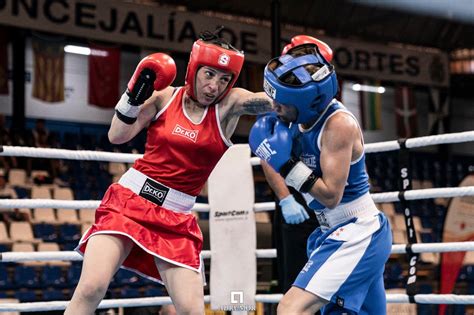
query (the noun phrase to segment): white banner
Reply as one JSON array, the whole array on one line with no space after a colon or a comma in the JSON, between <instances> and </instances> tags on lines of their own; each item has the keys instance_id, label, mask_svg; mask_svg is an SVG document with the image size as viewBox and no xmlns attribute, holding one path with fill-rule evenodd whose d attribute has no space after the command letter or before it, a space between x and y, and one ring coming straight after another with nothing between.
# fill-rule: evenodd
<instances>
[{"instance_id":1,"label":"white banner","mask_svg":"<svg viewBox=\"0 0 474 315\"><path fill-rule=\"evenodd\" d=\"M266 63L271 56L271 29L266 25L248 24L237 21L177 10L177 8L154 6L121 2L110 0L32 0L28 1L4 0L0 2L0 24L56 33L78 36L90 39L135 45L165 51L189 52L193 42L202 30L214 30L219 24L227 27L220 33L234 45L245 52L248 61ZM282 41L286 42L299 32L318 37L328 42L334 52L334 61L337 73L384 80L407 82L422 85L447 86L449 82L448 54L435 49L413 49L399 46L372 44L357 41L341 40L318 36L313 30L304 29L300 32L282 27Z\"/></svg>"},{"instance_id":2,"label":"white banner","mask_svg":"<svg viewBox=\"0 0 474 315\"><path fill-rule=\"evenodd\" d=\"M215 310L233 311L237 312L255 310L256 276L256 226L253 208L254 202L254 187L252 169L250 162L250 149L248 145L241 144L230 147L210 176L208 184L210 211L210 238L211 260L210 294L211 308Z\"/></svg>"}]
</instances>

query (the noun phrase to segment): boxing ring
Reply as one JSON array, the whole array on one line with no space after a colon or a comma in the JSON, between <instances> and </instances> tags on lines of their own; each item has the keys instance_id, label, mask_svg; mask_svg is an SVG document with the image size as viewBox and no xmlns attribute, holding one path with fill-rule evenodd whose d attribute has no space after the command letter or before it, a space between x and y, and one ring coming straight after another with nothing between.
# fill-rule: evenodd
<instances>
[{"instance_id":1,"label":"boxing ring","mask_svg":"<svg viewBox=\"0 0 474 315\"><path fill-rule=\"evenodd\" d=\"M2 146L0 150L0 155L22 157L63 159L74 160L111 162L132 163L142 155L132 154L92 151ZM369 144L365 146L365 153L373 153L415 148L434 145L458 143L474 141L474 131L467 131L458 133L412 138L402 142L396 140ZM451 188L435 188L388 192L371 194L375 203L396 202L402 200L412 200L436 198L446 198L466 196L474 196L474 186ZM94 209L99 206L100 201L94 200L65 200L43 199L0 199L0 209L31 208L58 208L70 209L87 208ZM474 295L438 294L417 294L410 296L406 294L387 294L387 303L445 304L474 304ZM474 242L450 242L448 243L430 243L396 244L392 245L392 254L440 253L462 251L474 251ZM59 252L6 252L0 253L0 263L16 262L60 260L65 261L81 261L83 257L73 251L61 251ZM99 304L98 309L124 307L135 307L171 304L170 297L149 297L145 298L105 299ZM10 303L0 304L0 312L13 311L26 312L64 310L69 301L51 301L49 302ZM283 294L255 294L255 302L270 303L278 303ZM253 210L257 212L275 210L275 202L253 203ZM255 258L275 258L277 254L275 249L256 249ZM211 209L209 204L196 203L192 211L203 212L209 212ZM212 246L210 251L203 251L201 256L205 259L212 259ZM261 161L257 158L250 158L248 163L253 166L259 165ZM209 303L213 293L211 288L211 295L205 296L205 302Z\"/></svg>"}]
</instances>

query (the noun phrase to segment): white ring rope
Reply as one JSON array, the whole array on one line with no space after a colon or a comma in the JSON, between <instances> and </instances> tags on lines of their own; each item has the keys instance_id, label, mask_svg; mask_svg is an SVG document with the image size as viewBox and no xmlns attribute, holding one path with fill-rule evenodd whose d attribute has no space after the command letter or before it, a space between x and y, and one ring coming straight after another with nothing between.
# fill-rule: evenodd
<instances>
[{"instance_id":1,"label":"white ring rope","mask_svg":"<svg viewBox=\"0 0 474 315\"><path fill-rule=\"evenodd\" d=\"M49 302L12 303L4 303L0 304L0 312L15 312L13 311L26 312L53 311L64 310L70 301L51 301ZM150 297L146 298L112 299L102 300L97 309L124 307L132 307L153 306L171 304L171 299L168 297ZM414 296L415 302L421 304L474 304L474 295L434 294L418 294ZM258 294L254 297L256 302L269 303L277 303L282 299L283 294ZM409 303L409 299L408 295L400 294L386 294L387 303ZM210 297L205 295L204 302L209 304Z\"/></svg>"},{"instance_id":2,"label":"white ring rope","mask_svg":"<svg viewBox=\"0 0 474 315\"><path fill-rule=\"evenodd\" d=\"M165 296L161 297L136 298L118 299L106 299L102 300L97 309L123 307L134 307L151 306L172 304L170 297ZM52 301L48 302L40 302L18 303L0 303L0 312L15 311L25 312L48 311L64 310L70 301ZM205 296L204 301L209 304L209 296Z\"/></svg>"},{"instance_id":3,"label":"white ring rope","mask_svg":"<svg viewBox=\"0 0 474 315\"><path fill-rule=\"evenodd\" d=\"M51 158L77 160L100 161L132 163L138 158L143 156L140 154L136 154L109 152L105 152L86 150L73 150L49 148L19 147L20 146L0 146L0 156L17 156L41 158ZM414 148L442 144L467 142L474 141L474 131L463 132L412 138L406 140L406 148ZM370 153L390 151L396 150L400 148L399 143L395 140L368 144L365 145L365 152ZM260 164L260 158L251 158L251 164L256 165Z\"/></svg>"},{"instance_id":4,"label":"white ring rope","mask_svg":"<svg viewBox=\"0 0 474 315\"><path fill-rule=\"evenodd\" d=\"M421 304L474 304L474 295L465 295L443 294L418 294L414 296L415 302ZM256 301L266 303L278 303L282 296L281 294L268 294L266 295L256 295ZM409 299L408 295L402 294L386 294L387 303L409 303Z\"/></svg>"},{"instance_id":5,"label":"white ring rope","mask_svg":"<svg viewBox=\"0 0 474 315\"><path fill-rule=\"evenodd\" d=\"M0 209L31 208L53 208L76 209L85 208L95 209L100 205L100 201L96 200L67 200L45 199L0 199ZM414 190L406 191L404 195L406 200L413 200L435 198L446 198L468 196L474 195L474 186L465 186L463 187L441 188L435 188ZM377 193L371 194L372 199L377 203L399 201L399 191L393 192ZM275 210L275 202L254 203L254 211L258 212ZM193 211L202 212L209 212L210 208L208 204L196 203L192 209Z\"/></svg>"},{"instance_id":6,"label":"white ring rope","mask_svg":"<svg viewBox=\"0 0 474 315\"><path fill-rule=\"evenodd\" d=\"M80 150L75 150L5 146L0 146L0 156L18 156L44 158L131 163L142 156L141 154L134 154ZM44 208L97 208L101 201L89 200L78 201L72 200L22 199L0 200L0 208L6 209L39 207ZM0 262L26 261L33 260L82 260L82 256L72 251L66 252L11 252L1 253ZM474 141L474 131L463 132L407 139L405 143L407 148L414 148L439 144L456 143ZM404 196L406 200L411 200L444 197L452 197L474 195L474 187L440 188L407 191ZM24 312L62 310L66 308L68 301L54 301L52 302L12 303L0 304L0 311L20 311ZM171 304L170 297L154 297L152 298L103 300L97 308L128 307ZM415 303L446 304L474 304L474 295L448 295L420 294L414 296ZM474 250L474 242L458 242L456 243L419 244L412 244L412 251L416 253L427 252L441 252ZM399 141L388 141L365 145L365 153L371 153L389 151L400 149ZM375 202L391 202L399 200L399 192L371 194ZM276 303L282 298L281 294L274 295L256 295L256 302ZM388 294L386 303L409 303L408 296L400 294ZM256 257L261 258L276 258L276 249L256 250ZM274 210L276 204L272 202L254 204L254 211L261 211ZM397 244L392 246L392 253L406 253L406 244ZM195 211L209 211L209 205L201 204L196 204ZM260 165L260 158L250 158L251 165ZM202 251L203 258L209 258L211 255L210 251ZM209 302L209 296L205 296L205 302Z\"/></svg>"},{"instance_id":7,"label":"white ring rope","mask_svg":"<svg viewBox=\"0 0 474 315\"><path fill-rule=\"evenodd\" d=\"M105 152L86 150L73 150L49 148L22 147L18 146L3 146L3 152L0 152L0 156L16 156L40 158L63 159L76 160L99 161L113 162L132 163L137 159L143 156L142 154L136 154L112 152Z\"/></svg>"},{"instance_id":8,"label":"white ring rope","mask_svg":"<svg viewBox=\"0 0 474 315\"><path fill-rule=\"evenodd\" d=\"M70 200L48 199L0 199L0 213L2 209L29 208L54 208L61 209L95 209L99 207L101 200ZM210 208L209 204L196 203L192 209L193 211L202 212L209 212Z\"/></svg>"},{"instance_id":9,"label":"white ring rope","mask_svg":"<svg viewBox=\"0 0 474 315\"><path fill-rule=\"evenodd\" d=\"M448 198L455 197L470 196L474 195L474 186L464 186L462 187L434 188L413 190L405 191L404 196L406 200L414 200L436 198ZM388 202L394 202L400 200L399 195L400 191L391 192L377 193L371 194L372 199L377 203Z\"/></svg>"},{"instance_id":10,"label":"white ring rope","mask_svg":"<svg viewBox=\"0 0 474 315\"><path fill-rule=\"evenodd\" d=\"M0 253L0 263L5 262L47 261L54 260L71 261L78 261L82 260L82 256L78 253L74 251L45 251L43 252L6 252ZM428 252L435 253L465 251L474 251L474 241L468 241L464 242L429 243L420 243L412 244L411 248L414 253L426 253ZM256 249L256 258L277 258L277 253L276 249ZM393 244L391 254L401 254L406 253L406 244ZM211 258L212 254L210 250L203 250L201 253L203 259L207 259Z\"/></svg>"},{"instance_id":11,"label":"white ring rope","mask_svg":"<svg viewBox=\"0 0 474 315\"><path fill-rule=\"evenodd\" d=\"M441 144L460 143L465 142L474 141L474 131L465 131L467 132L451 133L445 134L420 137L414 138L410 138L406 140L406 148L415 148L428 146ZM365 152L370 153L383 152L397 150L401 148L397 140L393 140L391 141L382 142L367 144L365 146Z\"/></svg>"}]
</instances>

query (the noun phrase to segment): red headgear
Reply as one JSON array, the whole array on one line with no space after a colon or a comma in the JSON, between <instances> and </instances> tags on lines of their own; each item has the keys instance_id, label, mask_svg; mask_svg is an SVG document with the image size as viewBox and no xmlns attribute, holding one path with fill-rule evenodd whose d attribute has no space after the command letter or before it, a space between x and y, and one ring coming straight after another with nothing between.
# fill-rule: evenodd
<instances>
[{"instance_id":1,"label":"red headgear","mask_svg":"<svg viewBox=\"0 0 474 315\"><path fill-rule=\"evenodd\" d=\"M292 38L290 43L285 46L282 51L282 55L283 55L287 54L289 50L297 46L305 44L313 44L317 45L320 52L326 60L327 62L331 62L333 57L333 53L332 50L326 43L311 36L305 35L297 35Z\"/></svg>"},{"instance_id":2,"label":"red headgear","mask_svg":"<svg viewBox=\"0 0 474 315\"><path fill-rule=\"evenodd\" d=\"M198 69L203 66L207 66L231 73L232 74L232 78L223 92L214 102L214 104L223 99L229 92L237 80L243 65L244 59L244 54L229 45L229 49L225 48L221 45L199 39L194 42L187 69L185 80L186 91L192 99L196 100L195 82Z\"/></svg>"}]
</instances>

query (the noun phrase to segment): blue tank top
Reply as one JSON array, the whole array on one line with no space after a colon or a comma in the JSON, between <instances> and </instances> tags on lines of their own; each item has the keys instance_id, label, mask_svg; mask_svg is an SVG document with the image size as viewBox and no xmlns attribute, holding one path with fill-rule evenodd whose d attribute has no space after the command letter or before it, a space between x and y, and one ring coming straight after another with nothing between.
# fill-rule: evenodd
<instances>
[{"instance_id":1,"label":"blue tank top","mask_svg":"<svg viewBox=\"0 0 474 315\"><path fill-rule=\"evenodd\" d=\"M304 130L299 128L298 124L292 124L290 127L293 139L293 145L292 150L293 156L297 157L313 170L317 175L321 177L322 173L320 165L320 141L321 133L327 120L336 112L343 111L355 118L340 102L334 100L327 108L320 118L310 129ZM369 191L368 177L365 166L365 155L363 152L357 160L351 162L349 174L342 198L341 203L346 203L355 200ZM315 199L309 194L305 192L304 196L310 208L317 210L321 210L327 208Z\"/></svg>"}]
</instances>

